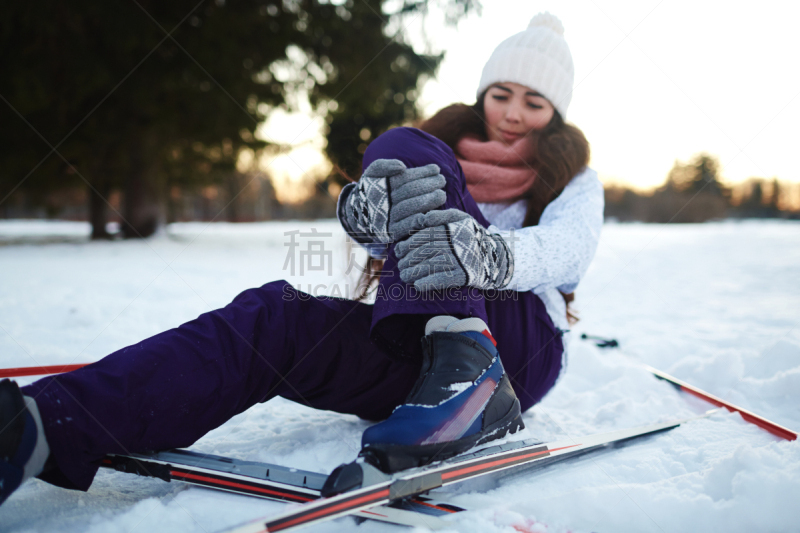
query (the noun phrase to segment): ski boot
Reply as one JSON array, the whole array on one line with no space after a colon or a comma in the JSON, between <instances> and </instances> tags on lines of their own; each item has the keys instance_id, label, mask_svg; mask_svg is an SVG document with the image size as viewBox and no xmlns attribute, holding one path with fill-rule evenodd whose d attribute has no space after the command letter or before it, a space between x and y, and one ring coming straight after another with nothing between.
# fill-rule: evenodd
<instances>
[{"instance_id":1,"label":"ski boot","mask_svg":"<svg viewBox=\"0 0 800 533\"><path fill-rule=\"evenodd\" d=\"M40 416L34 400L23 396L16 382L4 378L0 383L0 505L26 480L41 473L50 452L45 438Z\"/></svg>"},{"instance_id":2,"label":"ski boot","mask_svg":"<svg viewBox=\"0 0 800 533\"><path fill-rule=\"evenodd\" d=\"M524 427L519 403L501 363L495 342L484 321L478 318L457 319L451 316L437 316L428 321L423 341L423 361L421 374L404 404L396 408L387 420L370 427L363 433L360 457L387 474L449 458L482 443L501 438Z\"/></svg>"}]
</instances>

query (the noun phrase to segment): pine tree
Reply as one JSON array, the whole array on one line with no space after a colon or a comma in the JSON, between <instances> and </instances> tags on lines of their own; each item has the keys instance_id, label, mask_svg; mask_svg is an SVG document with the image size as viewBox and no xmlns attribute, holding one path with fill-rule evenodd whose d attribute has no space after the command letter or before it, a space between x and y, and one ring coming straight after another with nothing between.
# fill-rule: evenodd
<instances>
[{"instance_id":1,"label":"pine tree","mask_svg":"<svg viewBox=\"0 0 800 533\"><path fill-rule=\"evenodd\" d=\"M0 137L0 205L19 189L36 201L61 188L87 187L93 238L104 238L110 190L122 189L123 234L128 237L148 236L165 217L164 199L171 186L193 187L226 183L241 150L261 150L270 142L257 139L256 127L278 106L296 109L303 93L327 123L327 155L348 173L358 172L359 146L391 126L416 117L416 90L420 82L434 73L442 57L417 54L405 40L402 23L426 9L428 1L402 2L396 12L386 13L387 6L399 4L382 0L350 0L336 5L315 0L253 1L222 0L161 2L144 0L122 4L84 0L60 3L32 0L5 4L0 22ZM445 0L441 2L455 20L478 7L477 0Z\"/></svg>"}]
</instances>

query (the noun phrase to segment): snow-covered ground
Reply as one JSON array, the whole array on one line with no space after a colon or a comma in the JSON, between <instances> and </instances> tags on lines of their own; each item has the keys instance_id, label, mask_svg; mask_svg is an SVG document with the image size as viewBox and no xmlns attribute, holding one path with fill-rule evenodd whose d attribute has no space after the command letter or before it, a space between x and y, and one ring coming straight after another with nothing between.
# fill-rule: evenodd
<instances>
[{"instance_id":1,"label":"snow-covered ground","mask_svg":"<svg viewBox=\"0 0 800 533\"><path fill-rule=\"evenodd\" d=\"M623 349L605 352L573 336L567 373L543 402L528 412L522 438L563 439L700 413L710 407L653 378L638 366L643 361L797 431L800 424L800 223L746 221L673 226L626 224L606 225L596 259L576 295L581 320L573 331L618 338ZM0 367L94 361L106 354L228 303L239 291L284 277L304 291L347 294L345 237L334 221L234 225L180 224L145 242L88 243L88 227L82 223L10 221L0 224ZM782 441L730 413L722 413L631 445L480 487L483 491L442 493L448 500L473 510L453 517L453 530L469 532L546 531L550 532L797 531L800 518L800 443ZM62 490L36 480L28 483L0 508L0 531L213 532L250 518L281 512L286 505L101 470L89 493ZM354 417L312 410L281 399L251 409L201 439L192 449L326 472L355 456L366 423ZM324 238L298 236L296 253L321 239L332 253L333 271L315 270L300 275L298 253L293 276L286 261L291 230L332 234ZM313 532L352 530L356 524L349 517L315 527ZM366 522L356 529L363 532L402 531L393 526ZM310 267L323 264L317 254Z\"/></svg>"}]
</instances>

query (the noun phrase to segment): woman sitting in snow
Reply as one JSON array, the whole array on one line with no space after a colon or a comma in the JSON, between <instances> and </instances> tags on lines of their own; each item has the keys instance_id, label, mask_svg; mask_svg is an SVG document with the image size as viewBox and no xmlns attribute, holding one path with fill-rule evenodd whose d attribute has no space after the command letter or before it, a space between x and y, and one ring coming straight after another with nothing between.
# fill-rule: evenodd
<instances>
[{"instance_id":1,"label":"woman sitting in snow","mask_svg":"<svg viewBox=\"0 0 800 533\"><path fill-rule=\"evenodd\" d=\"M8 379L0 383L0 503L27 479L34 476L62 487L87 490L104 456L186 447L250 406L279 396L314 407L381 421L363 432L361 456L387 472L441 460L524 427L520 414L541 400L555 382L564 364L562 336L568 325L566 301L585 272L595 252L602 222L603 191L594 171L587 168L589 146L579 129L564 123L575 79L572 58L559 20L547 13L535 16L528 28L500 43L484 67L474 106L454 105L442 110L418 128L395 128L374 139L365 153L361 180L342 189L337 210L343 227L376 258L385 258L374 305L347 299L301 295L283 280L242 292L227 306L114 353L80 370L42 379L21 389Z\"/></svg>"}]
</instances>

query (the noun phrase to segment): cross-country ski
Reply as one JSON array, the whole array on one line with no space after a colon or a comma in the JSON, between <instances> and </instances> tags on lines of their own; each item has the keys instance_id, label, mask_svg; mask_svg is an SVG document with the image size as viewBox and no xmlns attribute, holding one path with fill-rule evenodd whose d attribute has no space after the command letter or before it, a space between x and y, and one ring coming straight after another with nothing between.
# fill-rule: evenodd
<instances>
[{"instance_id":1,"label":"cross-country ski","mask_svg":"<svg viewBox=\"0 0 800 533\"><path fill-rule=\"evenodd\" d=\"M505 471L523 471L565 460L607 447L618 445L631 440L673 429L687 422L711 415L713 410L701 416L603 434L586 436L550 443L520 441L492 447L444 461L438 464L389 475L384 474L366 462L351 463L337 468L331 475L323 488L323 493L335 493L329 497L309 504L279 516L256 520L238 527L230 529L230 533L250 533L286 531L336 518L343 515L361 512L378 506L413 497L438 488Z\"/></svg>"},{"instance_id":2,"label":"cross-country ski","mask_svg":"<svg viewBox=\"0 0 800 533\"><path fill-rule=\"evenodd\" d=\"M175 481L232 493L284 502L305 503L318 499L327 476L323 474L266 463L239 460L183 450L174 450L155 454L119 455L111 455L102 460L102 466L117 471L160 479L167 482ZM441 517L465 510L453 505L434 501L429 498L413 497L391 506L382 506L356 513L357 518L374 520L412 527L424 527L430 529L439 529L449 526Z\"/></svg>"}]
</instances>

